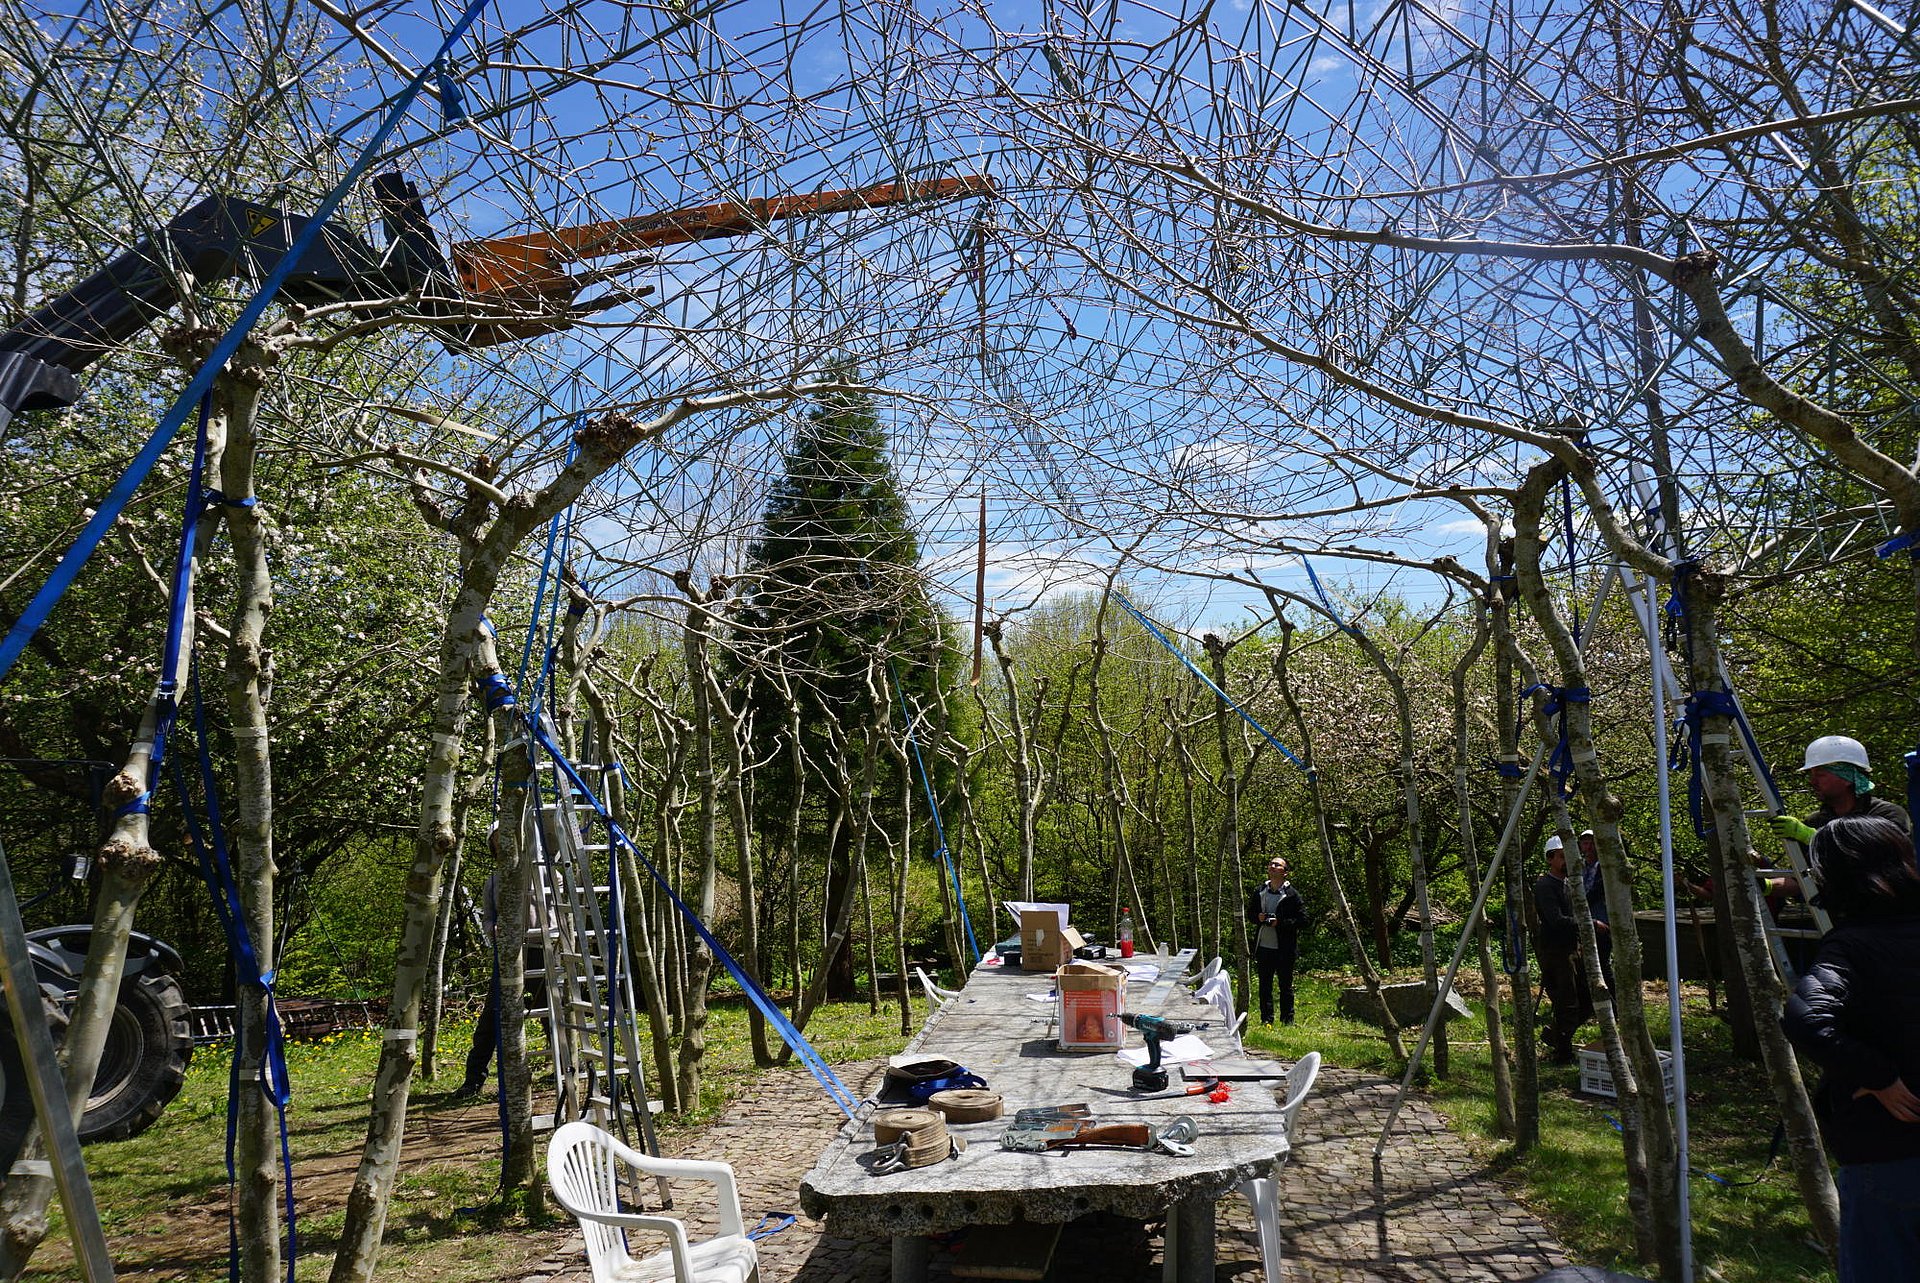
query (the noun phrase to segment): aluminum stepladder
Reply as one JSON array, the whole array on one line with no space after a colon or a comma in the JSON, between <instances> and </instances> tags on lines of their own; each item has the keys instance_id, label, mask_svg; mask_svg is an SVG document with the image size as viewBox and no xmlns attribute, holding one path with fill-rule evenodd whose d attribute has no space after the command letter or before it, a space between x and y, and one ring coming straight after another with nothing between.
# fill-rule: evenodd
<instances>
[{"instance_id":1,"label":"aluminum stepladder","mask_svg":"<svg viewBox=\"0 0 1920 1283\"><path fill-rule=\"evenodd\" d=\"M609 920L615 860L610 841L586 842L583 825L606 826L554 762L543 754L535 767L543 786L538 807L537 837L530 874L528 944L542 947L556 1097L555 1113L533 1120L538 1131L576 1120L590 1121L647 1153L659 1155L643 1064L630 957L625 932ZM584 779L607 774L616 767L577 767Z\"/></svg>"},{"instance_id":2,"label":"aluminum stepladder","mask_svg":"<svg viewBox=\"0 0 1920 1283\"><path fill-rule=\"evenodd\" d=\"M88 1283L112 1283L114 1273L86 1169L44 1009L4 848L0 846L0 981L34 1110L49 1159L16 1161L14 1170L33 1175L40 1166L55 1181L76 1258Z\"/></svg>"},{"instance_id":3,"label":"aluminum stepladder","mask_svg":"<svg viewBox=\"0 0 1920 1283\"><path fill-rule=\"evenodd\" d=\"M1753 869L1764 899L1768 878L1795 877L1813 926L1780 923L1770 910L1763 913L1763 926L1775 969L1785 991L1792 991L1797 974L1785 941L1792 939L1817 940L1831 930L1831 919L1824 909L1810 901L1811 875L1806 850L1797 842L1782 838L1784 864ZM1723 661L1717 674L1734 705L1738 763L1743 761L1762 805L1744 809L1750 822L1789 813L1772 776L1766 768L1749 721ZM1624 584L1649 638L1658 637L1661 613L1656 586L1627 566L1621 569ZM1651 483L1637 474L1632 489L1648 531L1647 546L1664 556L1671 555ZM1692 689L1675 678L1665 646L1651 647L1668 689L1677 692Z\"/></svg>"}]
</instances>

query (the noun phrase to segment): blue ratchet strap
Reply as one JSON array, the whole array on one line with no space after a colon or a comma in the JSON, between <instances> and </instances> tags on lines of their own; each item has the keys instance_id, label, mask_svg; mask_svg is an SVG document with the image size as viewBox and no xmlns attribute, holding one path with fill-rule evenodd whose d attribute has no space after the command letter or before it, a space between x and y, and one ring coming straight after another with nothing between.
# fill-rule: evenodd
<instances>
[{"instance_id":1,"label":"blue ratchet strap","mask_svg":"<svg viewBox=\"0 0 1920 1283\"><path fill-rule=\"evenodd\" d=\"M1342 632L1357 638L1362 635L1359 629L1346 623L1339 612L1334 606L1314 570L1309 559L1302 555L1301 560L1307 572L1311 584L1324 609Z\"/></svg>"},{"instance_id":2,"label":"blue ratchet strap","mask_svg":"<svg viewBox=\"0 0 1920 1283\"><path fill-rule=\"evenodd\" d=\"M117 809L116 816L148 813L165 765L167 742L178 717L187 601L190 595L195 555L194 547L198 525L208 506L206 495L214 492L203 492L207 431L212 399L210 392L202 398L182 524L169 586L168 616L158 688L158 704L147 774L149 788Z\"/></svg>"},{"instance_id":3,"label":"blue ratchet strap","mask_svg":"<svg viewBox=\"0 0 1920 1283\"><path fill-rule=\"evenodd\" d=\"M0 642L0 681L7 675L175 437L193 407L209 394L216 377L238 350L307 253L319 240L334 214L371 166L384 155L385 144L432 73L433 65L445 57L477 19L490 0L469 0L432 60L395 95L389 111L335 187L320 202L257 289L164 416L154 432L101 502L53 571Z\"/></svg>"},{"instance_id":4,"label":"blue ratchet strap","mask_svg":"<svg viewBox=\"0 0 1920 1283\"><path fill-rule=\"evenodd\" d=\"M1877 545L1874 550L1877 558L1883 559L1888 558L1902 551L1908 551L1909 555L1920 559L1920 532L1907 531Z\"/></svg>"},{"instance_id":5,"label":"blue ratchet strap","mask_svg":"<svg viewBox=\"0 0 1920 1283\"><path fill-rule=\"evenodd\" d=\"M1557 687L1545 682L1526 687L1519 696L1523 699L1537 692L1546 692L1547 699L1541 711L1546 717L1557 719L1558 741L1548 759L1547 769L1562 797L1571 796L1573 790L1570 783L1574 768L1566 725L1567 708L1574 703L1590 703L1591 692L1588 686Z\"/></svg>"},{"instance_id":6,"label":"blue ratchet strap","mask_svg":"<svg viewBox=\"0 0 1920 1283\"><path fill-rule=\"evenodd\" d=\"M858 1107L859 1101L799 1030L700 919L697 913L683 901L663 874L616 822L570 761L561 752L541 724L529 723L529 732L609 828L610 840L626 847L642 864L704 943L819 1082L837 1107L851 1117Z\"/></svg>"},{"instance_id":7,"label":"blue ratchet strap","mask_svg":"<svg viewBox=\"0 0 1920 1283\"><path fill-rule=\"evenodd\" d=\"M936 857L940 859L950 880L973 961L977 963L982 956L969 917L960 876L949 851L935 793L914 730L914 716L908 705L897 667L890 656L888 665L896 695L901 706L909 743L936 830L939 845Z\"/></svg>"},{"instance_id":8,"label":"blue ratchet strap","mask_svg":"<svg viewBox=\"0 0 1920 1283\"><path fill-rule=\"evenodd\" d=\"M1304 772L1310 781L1317 780L1317 772L1303 762L1290 751L1237 701L1225 692L1153 623L1149 618L1136 609L1124 595L1116 591L1114 597L1122 607L1209 689L1237 713L1274 748L1289 761Z\"/></svg>"},{"instance_id":9,"label":"blue ratchet strap","mask_svg":"<svg viewBox=\"0 0 1920 1283\"><path fill-rule=\"evenodd\" d=\"M1684 703L1683 720L1687 731L1689 768L1688 803L1696 834L1704 840L1713 830L1706 801L1701 745L1701 734L1705 718L1709 716L1726 716L1738 722L1742 720L1737 703L1730 692L1716 690L1703 690L1690 693Z\"/></svg>"},{"instance_id":10,"label":"blue ratchet strap","mask_svg":"<svg viewBox=\"0 0 1920 1283\"><path fill-rule=\"evenodd\" d=\"M202 795L206 824L203 832L181 779L182 809L195 847L203 877L214 896L216 914L225 933L238 984L259 988L264 996L265 1038L257 1087L276 1112L279 1129L287 1221L286 1269L288 1283L294 1283L297 1252L296 1213L287 1111L291 1098L283 1033L274 988L276 972L262 970L245 920L244 909L231 867L218 800L218 786L209 750L203 697L196 672L191 681ZM237 1025L235 1049L230 1074L226 1161L229 1184L236 1180L235 1162L240 1081L238 1074L245 1028ZM237 1222L230 1212L229 1280L239 1280Z\"/></svg>"},{"instance_id":11,"label":"blue ratchet strap","mask_svg":"<svg viewBox=\"0 0 1920 1283\"><path fill-rule=\"evenodd\" d=\"M502 708L516 707L516 700L512 689L500 672L490 672L481 681L481 694L487 711L491 713Z\"/></svg>"},{"instance_id":12,"label":"blue ratchet strap","mask_svg":"<svg viewBox=\"0 0 1920 1283\"><path fill-rule=\"evenodd\" d=\"M796 1222L796 1215L785 1212L768 1212L747 1232L746 1237L750 1240L757 1241L771 1236L793 1226Z\"/></svg>"},{"instance_id":13,"label":"blue ratchet strap","mask_svg":"<svg viewBox=\"0 0 1920 1283\"><path fill-rule=\"evenodd\" d=\"M464 87L448 68L446 61L443 57L434 63L436 97L441 109L443 124L452 126L465 120L468 114L465 99Z\"/></svg>"},{"instance_id":14,"label":"blue ratchet strap","mask_svg":"<svg viewBox=\"0 0 1920 1283\"><path fill-rule=\"evenodd\" d=\"M1516 761L1505 761L1489 759L1486 764L1488 769L1492 770L1500 777L1504 779L1524 780L1527 776L1527 769Z\"/></svg>"}]
</instances>

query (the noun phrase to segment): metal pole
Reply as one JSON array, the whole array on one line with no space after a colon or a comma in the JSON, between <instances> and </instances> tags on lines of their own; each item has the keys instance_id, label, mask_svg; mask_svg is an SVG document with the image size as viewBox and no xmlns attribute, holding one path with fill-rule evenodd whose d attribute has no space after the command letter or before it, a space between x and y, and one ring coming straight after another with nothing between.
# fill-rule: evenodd
<instances>
[{"instance_id":1,"label":"metal pole","mask_svg":"<svg viewBox=\"0 0 1920 1283\"><path fill-rule=\"evenodd\" d=\"M1636 614L1649 648L1653 729L1653 741L1660 760L1656 772L1663 886L1663 923L1669 1007L1669 1035L1674 1074L1674 1108L1678 1174L1678 1217L1681 1236L1681 1283L1693 1283L1694 1263L1690 1190L1690 1154L1686 1067L1681 1005L1670 788L1666 750L1666 659L1660 639L1651 579L1642 579L1632 593Z\"/></svg>"},{"instance_id":2,"label":"metal pole","mask_svg":"<svg viewBox=\"0 0 1920 1283\"><path fill-rule=\"evenodd\" d=\"M50 1172L58 1190L77 1260L88 1283L112 1283L114 1274L81 1153L80 1146L40 996L4 846L0 844L0 974L24 1073L45 1144L51 1155ZM16 1163L16 1172L29 1166L25 1163Z\"/></svg>"}]
</instances>

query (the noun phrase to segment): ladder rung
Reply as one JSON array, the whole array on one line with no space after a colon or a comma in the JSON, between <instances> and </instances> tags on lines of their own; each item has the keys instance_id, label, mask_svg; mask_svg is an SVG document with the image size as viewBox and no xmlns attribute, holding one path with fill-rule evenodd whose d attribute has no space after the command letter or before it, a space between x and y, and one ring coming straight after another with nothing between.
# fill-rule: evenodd
<instances>
[{"instance_id":1,"label":"ladder rung","mask_svg":"<svg viewBox=\"0 0 1920 1283\"><path fill-rule=\"evenodd\" d=\"M1817 940L1823 938L1824 933L1817 928L1807 927L1791 927L1769 926L1767 930L1768 934L1777 938L1786 939L1802 939Z\"/></svg>"},{"instance_id":2,"label":"ladder rung","mask_svg":"<svg viewBox=\"0 0 1920 1283\"><path fill-rule=\"evenodd\" d=\"M1785 877L1799 878L1801 875L1799 870L1791 867L1756 867L1753 872L1760 878Z\"/></svg>"}]
</instances>

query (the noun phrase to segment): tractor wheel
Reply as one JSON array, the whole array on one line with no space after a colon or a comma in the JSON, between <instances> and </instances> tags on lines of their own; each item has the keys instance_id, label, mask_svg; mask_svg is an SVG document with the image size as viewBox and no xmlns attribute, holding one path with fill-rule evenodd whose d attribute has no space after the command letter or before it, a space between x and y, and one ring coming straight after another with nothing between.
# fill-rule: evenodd
<instances>
[{"instance_id":1,"label":"tractor wheel","mask_svg":"<svg viewBox=\"0 0 1920 1283\"><path fill-rule=\"evenodd\" d=\"M35 1121L34 1105L25 1074L22 1053L4 1006L0 1006L0 1180L12 1165L27 1131ZM56 1048L61 1043L67 1019L55 993L48 987L42 987L42 1002Z\"/></svg>"},{"instance_id":2,"label":"tractor wheel","mask_svg":"<svg viewBox=\"0 0 1920 1283\"><path fill-rule=\"evenodd\" d=\"M151 1125L180 1090L193 1049L190 1009L175 978L150 970L123 982L87 1108L78 1129L82 1142L125 1139L138 1134Z\"/></svg>"}]
</instances>

